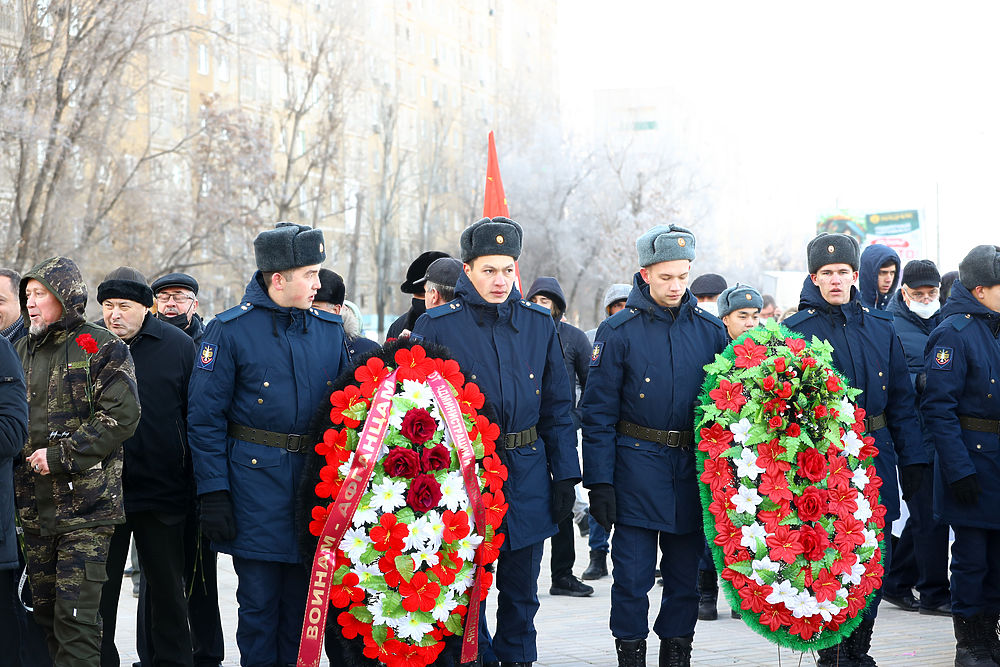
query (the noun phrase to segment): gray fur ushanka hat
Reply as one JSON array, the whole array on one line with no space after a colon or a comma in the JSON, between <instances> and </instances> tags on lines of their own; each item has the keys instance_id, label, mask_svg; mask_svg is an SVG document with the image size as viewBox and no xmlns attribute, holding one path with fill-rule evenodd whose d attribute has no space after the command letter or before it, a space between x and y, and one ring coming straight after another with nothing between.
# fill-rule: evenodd
<instances>
[{"instance_id":1,"label":"gray fur ushanka hat","mask_svg":"<svg viewBox=\"0 0 1000 667\"><path fill-rule=\"evenodd\" d=\"M257 268L262 272L282 271L322 263L326 258L324 238L322 231L308 226L285 222L278 222L274 229L261 232L254 240L254 249Z\"/></svg>"}]
</instances>

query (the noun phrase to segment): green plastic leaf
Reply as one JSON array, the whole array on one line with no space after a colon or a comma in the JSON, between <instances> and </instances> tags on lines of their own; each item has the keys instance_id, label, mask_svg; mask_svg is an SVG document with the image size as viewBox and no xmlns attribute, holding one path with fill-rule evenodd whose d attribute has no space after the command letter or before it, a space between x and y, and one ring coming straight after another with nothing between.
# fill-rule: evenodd
<instances>
[{"instance_id":1,"label":"green plastic leaf","mask_svg":"<svg viewBox=\"0 0 1000 667\"><path fill-rule=\"evenodd\" d=\"M349 610L349 612L354 618L363 623L371 624L373 620L373 616L372 614L365 605L357 605Z\"/></svg>"},{"instance_id":2,"label":"green plastic leaf","mask_svg":"<svg viewBox=\"0 0 1000 667\"><path fill-rule=\"evenodd\" d=\"M414 565L412 557L408 555L400 555L395 558L395 565L401 577L404 581L408 582L412 579L414 572Z\"/></svg>"},{"instance_id":3,"label":"green plastic leaf","mask_svg":"<svg viewBox=\"0 0 1000 667\"><path fill-rule=\"evenodd\" d=\"M364 564L369 565L377 561L384 554L371 545L369 545L360 557L360 561Z\"/></svg>"},{"instance_id":4,"label":"green plastic leaf","mask_svg":"<svg viewBox=\"0 0 1000 667\"><path fill-rule=\"evenodd\" d=\"M390 590L383 598L382 608L384 617L389 618L398 618L406 614L406 610L402 606L402 597L398 592Z\"/></svg>"},{"instance_id":5,"label":"green plastic leaf","mask_svg":"<svg viewBox=\"0 0 1000 667\"><path fill-rule=\"evenodd\" d=\"M350 572L350 567L346 565L342 565L334 572L331 578L332 584L337 585L341 585L344 576Z\"/></svg>"},{"instance_id":6,"label":"green plastic leaf","mask_svg":"<svg viewBox=\"0 0 1000 667\"><path fill-rule=\"evenodd\" d=\"M415 519L415 515L413 510L409 507L404 507L396 512L395 515L398 521L406 524L412 523Z\"/></svg>"},{"instance_id":7,"label":"green plastic leaf","mask_svg":"<svg viewBox=\"0 0 1000 667\"><path fill-rule=\"evenodd\" d=\"M710 375L718 375L729 371L733 366L733 362L720 354L716 354L715 361L705 366L706 373Z\"/></svg>"},{"instance_id":8,"label":"green plastic leaf","mask_svg":"<svg viewBox=\"0 0 1000 667\"><path fill-rule=\"evenodd\" d=\"M776 320L772 318L767 318L764 323L764 328L774 334L778 334L780 330L779 324Z\"/></svg>"},{"instance_id":9,"label":"green plastic leaf","mask_svg":"<svg viewBox=\"0 0 1000 667\"><path fill-rule=\"evenodd\" d=\"M753 574L752 565L750 561L737 561L725 566L728 568L746 576L749 576Z\"/></svg>"},{"instance_id":10,"label":"green plastic leaf","mask_svg":"<svg viewBox=\"0 0 1000 667\"><path fill-rule=\"evenodd\" d=\"M794 511L787 516L779 522L779 525L787 526L792 525L801 525L801 521Z\"/></svg>"},{"instance_id":11,"label":"green plastic leaf","mask_svg":"<svg viewBox=\"0 0 1000 667\"><path fill-rule=\"evenodd\" d=\"M380 647L387 639L388 625L380 624L372 626L372 638Z\"/></svg>"},{"instance_id":12,"label":"green plastic leaf","mask_svg":"<svg viewBox=\"0 0 1000 667\"><path fill-rule=\"evenodd\" d=\"M762 581L766 585L771 585L778 579L779 573L768 570L762 570L757 570L757 574Z\"/></svg>"},{"instance_id":13,"label":"green plastic leaf","mask_svg":"<svg viewBox=\"0 0 1000 667\"><path fill-rule=\"evenodd\" d=\"M463 619L459 614L453 613L448 618L445 623L445 628L455 635L460 635L463 633L464 629Z\"/></svg>"}]
</instances>

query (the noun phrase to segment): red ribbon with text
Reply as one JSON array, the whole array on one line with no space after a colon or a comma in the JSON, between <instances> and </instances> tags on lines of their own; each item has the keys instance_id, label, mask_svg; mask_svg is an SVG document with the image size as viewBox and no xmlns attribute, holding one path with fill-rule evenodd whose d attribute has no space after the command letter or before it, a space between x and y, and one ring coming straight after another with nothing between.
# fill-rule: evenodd
<instances>
[{"instance_id":1,"label":"red ribbon with text","mask_svg":"<svg viewBox=\"0 0 1000 667\"><path fill-rule=\"evenodd\" d=\"M436 370L429 375L427 381L437 402L439 411L458 453L459 461L468 496L472 507L477 533L485 539L485 510L480 493L479 480L475 471L475 454L463 420L460 406L449 385ZM473 583L470 591L465 628L462 641L461 662L470 662L476 659L478 652L478 628L481 599L482 575L481 550L477 550Z\"/></svg>"},{"instance_id":2,"label":"red ribbon with text","mask_svg":"<svg viewBox=\"0 0 1000 667\"><path fill-rule=\"evenodd\" d=\"M373 472L381 445L388 427L388 418L391 406L391 399L395 392L397 373L395 369L379 386L366 419L355 454L354 460L327 518L319 538L310 576L307 602L297 662L298 667L318 667L320 663L328 608L332 573L329 567L336 561L336 551L346 531L349 527Z\"/></svg>"}]
</instances>

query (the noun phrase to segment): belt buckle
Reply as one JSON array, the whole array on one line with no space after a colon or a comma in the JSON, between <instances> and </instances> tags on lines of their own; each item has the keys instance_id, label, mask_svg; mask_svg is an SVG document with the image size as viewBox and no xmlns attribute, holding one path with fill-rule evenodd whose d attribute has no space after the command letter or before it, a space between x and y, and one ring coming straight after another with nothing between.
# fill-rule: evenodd
<instances>
[{"instance_id":1,"label":"belt buckle","mask_svg":"<svg viewBox=\"0 0 1000 667\"><path fill-rule=\"evenodd\" d=\"M285 450L291 453L298 453L301 449L303 436L295 434L289 434L286 438Z\"/></svg>"},{"instance_id":2,"label":"belt buckle","mask_svg":"<svg viewBox=\"0 0 1000 667\"><path fill-rule=\"evenodd\" d=\"M669 447L676 448L680 446L680 441L681 431L667 431L666 444Z\"/></svg>"},{"instance_id":3,"label":"belt buckle","mask_svg":"<svg viewBox=\"0 0 1000 667\"><path fill-rule=\"evenodd\" d=\"M513 450L518 448L519 444L519 432L514 434L507 434L504 438L504 446L506 450Z\"/></svg>"}]
</instances>

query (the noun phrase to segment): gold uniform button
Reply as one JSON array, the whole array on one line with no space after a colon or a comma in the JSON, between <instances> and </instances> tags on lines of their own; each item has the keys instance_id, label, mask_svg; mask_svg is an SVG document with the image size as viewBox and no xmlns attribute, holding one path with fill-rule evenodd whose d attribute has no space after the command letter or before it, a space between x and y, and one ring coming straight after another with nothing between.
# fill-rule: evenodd
<instances>
[{"instance_id":1,"label":"gold uniform button","mask_svg":"<svg viewBox=\"0 0 1000 667\"><path fill-rule=\"evenodd\" d=\"M504 237L501 235L497 235L496 238L496 243L501 244L505 243L504 242Z\"/></svg>"},{"instance_id":2,"label":"gold uniform button","mask_svg":"<svg viewBox=\"0 0 1000 667\"><path fill-rule=\"evenodd\" d=\"M254 465L258 464L257 463L257 459L255 458L251 460L251 463Z\"/></svg>"},{"instance_id":3,"label":"gold uniform button","mask_svg":"<svg viewBox=\"0 0 1000 667\"><path fill-rule=\"evenodd\" d=\"M327 386L332 386L332 381L327 381Z\"/></svg>"},{"instance_id":4,"label":"gold uniform button","mask_svg":"<svg viewBox=\"0 0 1000 667\"><path fill-rule=\"evenodd\" d=\"M646 377L645 380L646 383L648 383L652 380L648 377Z\"/></svg>"},{"instance_id":5,"label":"gold uniform button","mask_svg":"<svg viewBox=\"0 0 1000 667\"><path fill-rule=\"evenodd\" d=\"M987 394L987 398L992 398L992 394L990 393L991 394Z\"/></svg>"},{"instance_id":6,"label":"gold uniform button","mask_svg":"<svg viewBox=\"0 0 1000 667\"><path fill-rule=\"evenodd\" d=\"M263 399L262 398L258 398L258 404L262 404L263 403Z\"/></svg>"},{"instance_id":7,"label":"gold uniform button","mask_svg":"<svg viewBox=\"0 0 1000 667\"><path fill-rule=\"evenodd\" d=\"M535 391L536 395L540 394L540 390L536 389Z\"/></svg>"},{"instance_id":8,"label":"gold uniform button","mask_svg":"<svg viewBox=\"0 0 1000 667\"><path fill-rule=\"evenodd\" d=\"M639 396L640 399L644 398L644 393L640 393Z\"/></svg>"},{"instance_id":9,"label":"gold uniform button","mask_svg":"<svg viewBox=\"0 0 1000 667\"><path fill-rule=\"evenodd\" d=\"M534 374L533 373L529 373L529 378L532 379L534 378Z\"/></svg>"},{"instance_id":10,"label":"gold uniform button","mask_svg":"<svg viewBox=\"0 0 1000 667\"><path fill-rule=\"evenodd\" d=\"M995 384L995 379L991 379L991 384Z\"/></svg>"},{"instance_id":11,"label":"gold uniform button","mask_svg":"<svg viewBox=\"0 0 1000 667\"><path fill-rule=\"evenodd\" d=\"M265 381L263 384L263 385L265 388L269 387L269 382Z\"/></svg>"},{"instance_id":12,"label":"gold uniform button","mask_svg":"<svg viewBox=\"0 0 1000 667\"><path fill-rule=\"evenodd\" d=\"M883 372L880 371L878 374L879 377L882 377L883 376Z\"/></svg>"},{"instance_id":13,"label":"gold uniform button","mask_svg":"<svg viewBox=\"0 0 1000 667\"><path fill-rule=\"evenodd\" d=\"M882 387L883 392L884 391L886 390L886 386L884 384Z\"/></svg>"},{"instance_id":14,"label":"gold uniform button","mask_svg":"<svg viewBox=\"0 0 1000 667\"><path fill-rule=\"evenodd\" d=\"M472 376L471 374L471 379L474 380L476 380L477 377L474 373Z\"/></svg>"},{"instance_id":15,"label":"gold uniform button","mask_svg":"<svg viewBox=\"0 0 1000 667\"><path fill-rule=\"evenodd\" d=\"M982 445L977 443L976 448L980 450L982 449Z\"/></svg>"}]
</instances>

